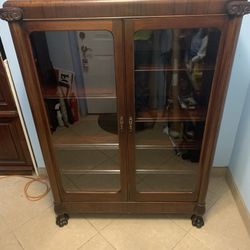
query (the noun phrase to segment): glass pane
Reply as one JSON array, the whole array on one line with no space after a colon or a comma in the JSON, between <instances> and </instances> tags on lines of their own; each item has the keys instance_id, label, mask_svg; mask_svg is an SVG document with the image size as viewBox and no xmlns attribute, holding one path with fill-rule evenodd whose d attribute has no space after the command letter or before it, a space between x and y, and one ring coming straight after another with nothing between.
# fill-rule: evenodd
<instances>
[{"instance_id":1,"label":"glass pane","mask_svg":"<svg viewBox=\"0 0 250 250\"><path fill-rule=\"evenodd\" d=\"M101 31L57 31L33 32L30 36L40 82L51 130L52 140L54 148L57 164L62 177L62 181L65 191L72 192L93 192L116 191L120 190L120 174L119 141L117 125L117 101L114 62L114 43L112 33L108 31Z\"/></svg>"},{"instance_id":2,"label":"glass pane","mask_svg":"<svg viewBox=\"0 0 250 250\"><path fill-rule=\"evenodd\" d=\"M78 150L80 149L73 150L56 150L55 154L62 174L62 180L64 188L68 191L74 192L83 191L100 191L102 192L115 190L119 190L120 186L120 170L119 161L117 153L117 150Z\"/></svg>"},{"instance_id":3,"label":"glass pane","mask_svg":"<svg viewBox=\"0 0 250 250\"><path fill-rule=\"evenodd\" d=\"M211 87L214 73L220 36L220 32L216 29L210 28L192 29L141 30L134 33L134 53L135 123L135 138L136 150L135 155L137 192L191 192L195 190L202 142Z\"/></svg>"}]
</instances>

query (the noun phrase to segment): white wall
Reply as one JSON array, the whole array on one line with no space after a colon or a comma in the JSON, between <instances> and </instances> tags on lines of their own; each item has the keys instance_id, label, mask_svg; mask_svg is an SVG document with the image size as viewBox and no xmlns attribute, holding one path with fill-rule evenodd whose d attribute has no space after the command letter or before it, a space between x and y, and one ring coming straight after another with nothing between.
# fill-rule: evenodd
<instances>
[{"instance_id":1,"label":"white wall","mask_svg":"<svg viewBox=\"0 0 250 250\"><path fill-rule=\"evenodd\" d=\"M36 131L31 113L30 107L28 101L22 77L17 59L13 43L7 22L0 20L0 36L5 50L6 56L9 62L10 68L15 85L17 91L20 104L21 104L22 110L28 131L32 146L36 159L38 167L44 167L45 165L42 155ZM4 0L0 0L0 6L2 6Z\"/></svg>"},{"instance_id":2,"label":"white wall","mask_svg":"<svg viewBox=\"0 0 250 250\"><path fill-rule=\"evenodd\" d=\"M250 213L250 149L249 151L250 145L250 87L249 87L246 100L240 121L237 134L236 135L235 145L234 146L230 163L229 162L229 167L233 177L234 181L236 184L247 207ZM250 76L248 79L250 85Z\"/></svg>"},{"instance_id":3,"label":"white wall","mask_svg":"<svg viewBox=\"0 0 250 250\"><path fill-rule=\"evenodd\" d=\"M55 32L46 32L46 36L50 58L52 62L54 68L57 68L67 70L74 72L74 70L72 58L70 45L68 32L62 31L60 31Z\"/></svg>"},{"instance_id":4,"label":"white wall","mask_svg":"<svg viewBox=\"0 0 250 250\"><path fill-rule=\"evenodd\" d=\"M239 58L235 65L235 70L232 75L232 79L234 79L238 87L234 92L241 92L245 91L242 96L238 96L238 97L235 101L234 107L240 102L240 107L242 102L243 97L246 96L241 115L238 128L236 135L235 143L232 151L232 155L229 163L229 167L235 182L247 207L250 213L250 145L250 34L249 36L250 28L250 15L244 17L242 29L241 31L239 48L238 50ZM229 121L234 121L233 113Z\"/></svg>"},{"instance_id":5,"label":"white wall","mask_svg":"<svg viewBox=\"0 0 250 250\"><path fill-rule=\"evenodd\" d=\"M232 152L234 144L235 138L241 115L244 105L250 80L250 34L249 36L250 28L250 15L246 15L248 16L244 16L241 29L239 38L235 57L228 91L226 99L225 106L218 139L217 146L214 159L214 166L229 166L230 159Z\"/></svg>"}]
</instances>

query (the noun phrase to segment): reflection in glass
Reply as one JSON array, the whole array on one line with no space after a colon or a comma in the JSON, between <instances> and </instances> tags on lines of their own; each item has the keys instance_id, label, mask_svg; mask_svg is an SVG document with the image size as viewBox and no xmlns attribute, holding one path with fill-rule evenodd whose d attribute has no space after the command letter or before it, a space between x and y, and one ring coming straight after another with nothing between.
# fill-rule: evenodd
<instances>
[{"instance_id":1,"label":"reflection in glass","mask_svg":"<svg viewBox=\"0 0 250 250\"><path fill-rule=\"evenodd\" d=\"M220 33L217 29L203 28L195 29L172 29L150 30L139 30L134 35L134 75L136 132L135 136L136 152L136 170L137 192L163 192L194 191L199 162L201 146L214 71L220 37ZM183 170L181 165L187 165L187 170ZM149 158L148 162L139 160ZM171 159L163 160L171 155Z\"/></svg>"},{"instance_id":2,"label":"reflection in glass","mask_svg":"<svg viewBox=\"0 0 250 250\"><path fill-rule=\"evenodd\" d=\"M120 189L120 173L119 142L117 124L117 105L114 60L114 45L112 33L108 31L61 31L33 32L30 37L38 74L46 108L51 131L57 164L62 177L62 182L65 190L69 192L84 192L117 191Z\"/></svg>"}]
</instances>

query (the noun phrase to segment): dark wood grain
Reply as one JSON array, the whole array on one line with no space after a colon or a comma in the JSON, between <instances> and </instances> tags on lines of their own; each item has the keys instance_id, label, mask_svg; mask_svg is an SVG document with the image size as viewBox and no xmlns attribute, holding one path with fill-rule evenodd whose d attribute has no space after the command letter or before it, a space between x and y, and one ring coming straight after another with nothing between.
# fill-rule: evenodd
<instances>
[{"instance_id":1,"label":"dark wood grain","mask_svg":"<svg viewBox=\"0 0 250 250\"><path fill-rule=\"evenodd\" d=\"M10 118L0 118L0 136L1 140L0 147L0 174L12 174L23 173L23 172L31 174L32 170L32 165L30 156L24 136L20 122L18 116Z\"/></svg>"},{"instance_id":2,"label":"dark wood grain","mask_svg":"<svg viewBox=\"0 0 250 250\"><path fill-rule=\"evenodd\" d=\"M36 19L75 18L110 18L112 17L117 18L124 17L147 16L185 15L194 15L227 14L225 6L228 1L226 0L179 0L175 1L165 0L157 0L151 1L145 0L135 1L125 1L107 0L103 1L91 0L84 0L80 1L74 0L69 1L57 0L50 1L48 0L43 1L39 0L27 1L23 0L19 1L15 0L5 2L4 7L19 7L23 9L23 20L32 19Z\"/></svg>"}]
</instances>

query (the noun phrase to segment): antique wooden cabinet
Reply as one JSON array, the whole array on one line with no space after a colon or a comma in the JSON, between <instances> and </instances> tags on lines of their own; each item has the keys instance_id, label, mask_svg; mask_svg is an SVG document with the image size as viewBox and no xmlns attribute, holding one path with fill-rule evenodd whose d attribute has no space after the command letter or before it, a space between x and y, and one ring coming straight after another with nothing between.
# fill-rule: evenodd
<instances>
[{"instance_id":1,"label":"antique wooden cabinet","mask_svg":"<svg viewBox=\"0 0 250 250\"><path fill-rule=\"evenodd\" d=\"M53 193L57 218L56 222L60 227L68 223L68 213L183 213L192 215L192 225L199 227L204 225L202 216L205 212L205 202L210 172L221 114L242 15L249 12L249 3L244 1L206 0L151 0L125 1L111 0L54 1L42 0L22 1L9 0L0 11L1 18L9 22L37 129Z\"/></svg>"},{"instance_id":2,"label":"antique wooden cabinet","mask_svg":"<svg viewBox=\"0 0 250 250\"><path fill-rule=\"evenodd\" d=\"M0 41L0 139L0 175L11 174L31 174L33 169L32 162L19 117L9 83L6 70L4 65L5 55L1 40Z\"/></svg>"}]
</instances>

